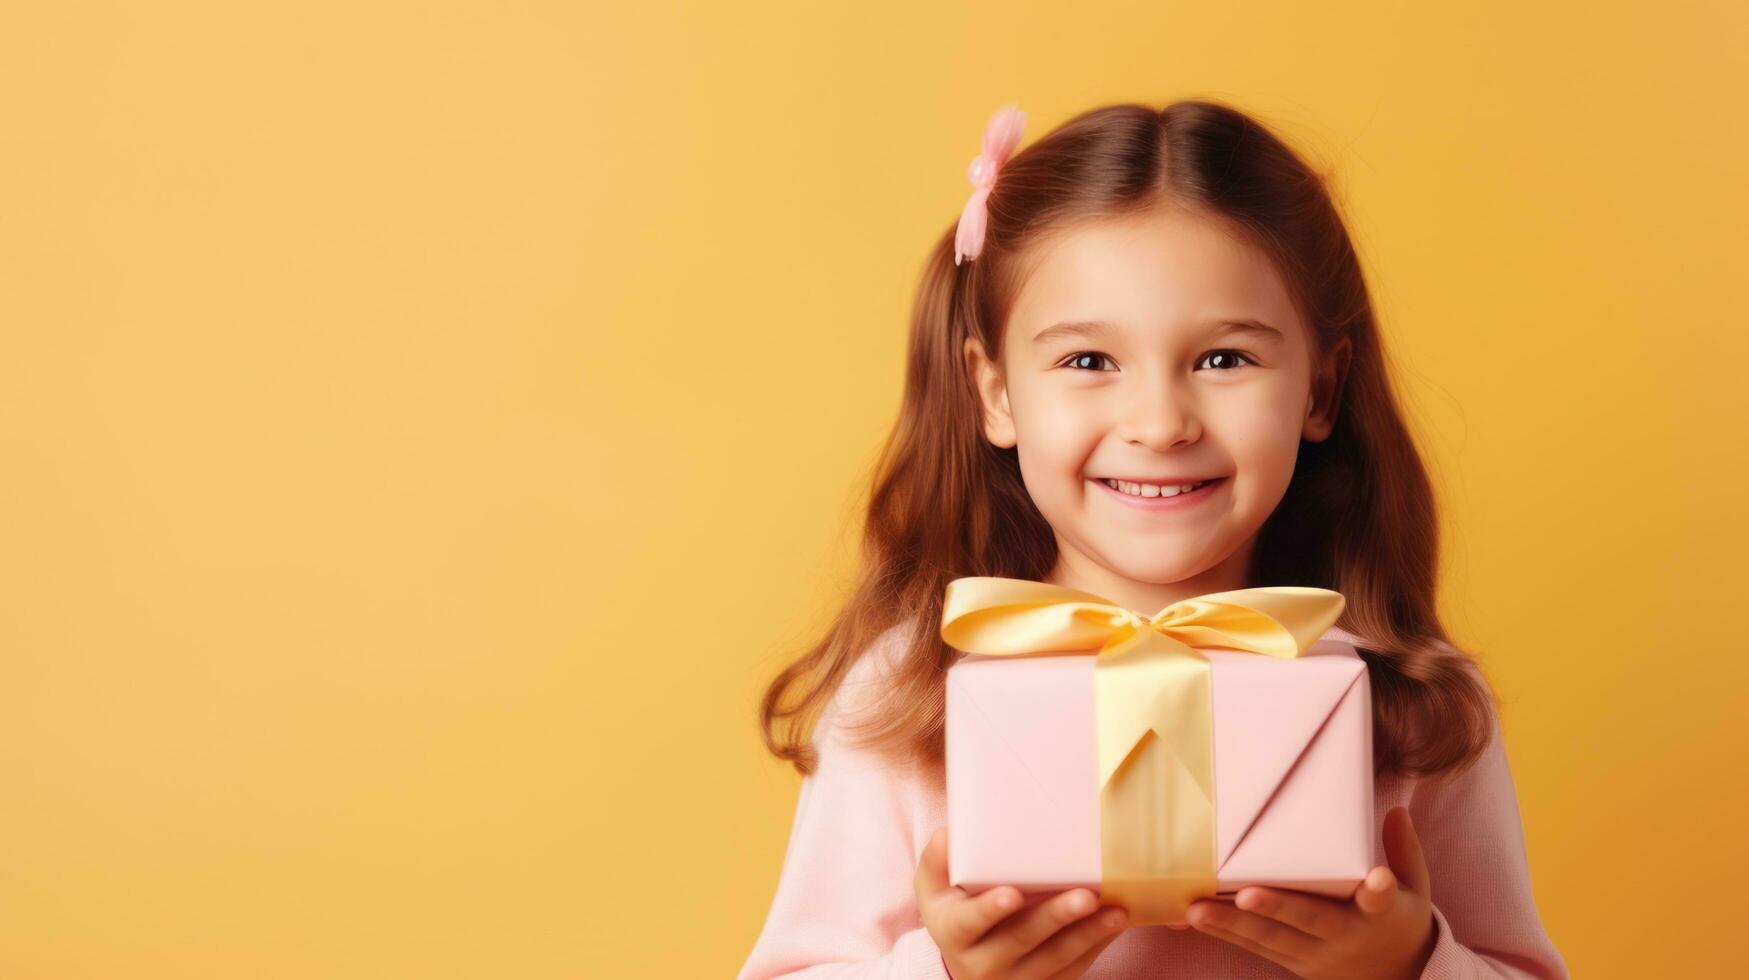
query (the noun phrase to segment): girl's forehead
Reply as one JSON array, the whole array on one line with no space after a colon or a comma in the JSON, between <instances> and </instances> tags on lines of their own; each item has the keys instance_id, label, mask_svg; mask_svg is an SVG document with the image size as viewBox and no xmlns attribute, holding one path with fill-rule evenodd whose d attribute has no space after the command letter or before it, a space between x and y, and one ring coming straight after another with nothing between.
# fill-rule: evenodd
<instances>
[{"instance_id":1,"label":"girl's forehead","mask_svg":"<svg viewBox=\"0 0 1749 980\"><path fill-rule=\"evenodd\" d=\"M1010 339L1023 343L1052 322L1067 320L1101 320L1168 332L1176 325L1195 326L1212 319L1254 319L1277 326L1285 332L1296 328L1298 317L1286 282L1268 254L1246 239L1232 224L1177 208L1127 217L1086 222L1050 233L1020 259L1025 275L1009 315ZM1012 332L1015 327L1032 329L1021 337Z\"/></svg>"}]
</instances>

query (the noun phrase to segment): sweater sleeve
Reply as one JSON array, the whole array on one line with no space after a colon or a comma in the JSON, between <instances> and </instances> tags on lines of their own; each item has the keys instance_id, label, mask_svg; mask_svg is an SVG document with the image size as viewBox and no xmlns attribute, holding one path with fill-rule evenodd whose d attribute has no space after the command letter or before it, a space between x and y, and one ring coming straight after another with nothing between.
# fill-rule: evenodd
<instances>
[{"instance_id":1,"label":"sweater sleeve","mask_svg":"<svg viewBox=\"0 0 1749 980\"><path fill-rule=\"evenodd\" d=\"M1490 745L1474 765L1453 775L1431 778L1418 783L1410 802L1411 818L1423 849L1430 876L1437 941L1421 980L1477 980L1499 978L1522 980L1567 980L1569 974L1563 959L1545 931L1534 904L1524 834L1514 786L1496 714Z\"/></svg>"},{"instance_id":2,"label":"sweater sleeve","mask_svg":"<svg viewBox=\"0 0 1749 980\"><path fill-rule=\"evenodd\" d=\"M875 691L899 638L891 631L857 660L815 725L811 742L818 753L816 770L802 781L779 881L764 926L736 980L766 980L777 976L818 980L949 980L939 950L922 924L914 894L916 865L926 840L918 815L926 809L921 787L912 774L842 739L836 724Z\"/></svg>"}]
</instances>

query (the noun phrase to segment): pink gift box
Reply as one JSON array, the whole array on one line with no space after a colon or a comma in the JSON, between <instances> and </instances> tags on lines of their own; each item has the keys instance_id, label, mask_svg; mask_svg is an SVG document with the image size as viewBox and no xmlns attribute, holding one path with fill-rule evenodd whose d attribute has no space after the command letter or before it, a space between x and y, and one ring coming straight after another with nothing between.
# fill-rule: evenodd
<instances>
[{"instance_id":1,"label":"pink gift box","mask_svg":"<svg viewBox=\"0 0 1749 980\"><path fill-rule=\"evenodd\" d=\"M1333 628L1296 658L1282 659L1237 650L1199 649L1211 663L1216 793L1218 894L1229 895L1248 884L1269 885L1347 899L1373 865L1372 724L1368 672L1345 633ZM950 882L974 893L1003 883L1033 894L1086 886L1097 891L1101 878L1101 815L1097 765L1095 661L1090 653L1015 656L964 654L947 670L946 773Z\"/></svg>"}]
</instances>

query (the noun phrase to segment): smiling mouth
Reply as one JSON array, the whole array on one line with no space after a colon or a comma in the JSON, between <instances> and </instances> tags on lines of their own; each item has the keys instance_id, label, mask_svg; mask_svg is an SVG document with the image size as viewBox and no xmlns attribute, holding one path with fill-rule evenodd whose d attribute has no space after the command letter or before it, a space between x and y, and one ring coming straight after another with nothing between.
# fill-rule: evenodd
<instances>
[{"instance_id":1,"label":"smiling mouth","mask_svg":"<svg viewBox=\"0 0 1749 980\"><path fill-rule=\"evenodd\" d=\"M1184 485L1158 485L1100 478L1097 481L1119 493L1140 499L1155 498L1168 498L1196 491L1224 479L1219 477Z\"/></svg>"}]
</instances>

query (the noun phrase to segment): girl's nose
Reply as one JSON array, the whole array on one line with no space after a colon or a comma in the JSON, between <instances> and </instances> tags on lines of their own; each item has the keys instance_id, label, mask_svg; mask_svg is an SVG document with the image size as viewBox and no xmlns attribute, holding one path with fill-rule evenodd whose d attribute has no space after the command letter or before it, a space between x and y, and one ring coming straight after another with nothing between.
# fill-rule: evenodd
<instances>
[{"instance_id":1,"label":"girl's nose","mask_svg":"<svg viewBox=\"0 0 1749 980\"><path fill-rule=\"evenodd\" d=\"M1194 407L1168 384L1149 384L1137 387L1128 399L1120 433L1124 439L1158 451L1164 451L1182 442L1193 441L1200 435L1200 425Z\"/></svg>"}]
</instances>

